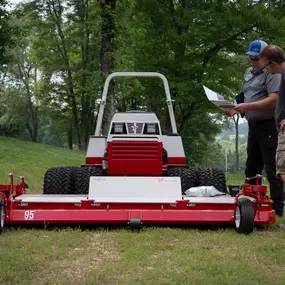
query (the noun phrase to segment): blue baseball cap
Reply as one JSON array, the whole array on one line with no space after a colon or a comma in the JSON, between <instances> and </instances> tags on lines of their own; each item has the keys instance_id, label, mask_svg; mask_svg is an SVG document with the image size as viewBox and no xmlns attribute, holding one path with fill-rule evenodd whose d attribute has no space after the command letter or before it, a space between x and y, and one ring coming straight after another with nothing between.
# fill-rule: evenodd
<instances>
[{"instance_id":1,"label":"blue baseball cap","mask_svg":"<svg viewBox=\"0 0 285 285\"><path fill-rule=\"evenodd\" d=\"M256 40L252 42L251 42L248 48L248 51L244 54L256 57L259 56L262 51L268 44L265 42L261 40Z\"/></svg>"}]
</instances>

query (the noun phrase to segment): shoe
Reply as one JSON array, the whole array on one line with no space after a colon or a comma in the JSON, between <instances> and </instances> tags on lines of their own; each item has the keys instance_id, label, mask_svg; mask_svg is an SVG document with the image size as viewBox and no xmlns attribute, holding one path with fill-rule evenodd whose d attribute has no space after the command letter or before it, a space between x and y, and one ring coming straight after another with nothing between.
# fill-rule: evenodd
<instances>
[{"instance_id":1,"label":"shoe","mask_svg":"<svg viewBox=\"0 0 285 285\"><path fill-rule=\"evenodd\" d=\"M280 223L282 224L278 224L277 227L280 228L285 229L285 223Z\"/></svg>"}]
</instances>

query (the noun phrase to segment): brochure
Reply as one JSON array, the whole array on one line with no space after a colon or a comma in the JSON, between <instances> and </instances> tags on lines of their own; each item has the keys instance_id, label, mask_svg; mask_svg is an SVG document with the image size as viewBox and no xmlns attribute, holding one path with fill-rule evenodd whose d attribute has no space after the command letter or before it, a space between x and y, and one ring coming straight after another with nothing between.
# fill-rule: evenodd
<instances>
[{"instance_id":1,"label":"brochure","mask_svg":"<svg viewBox=\"0 0 285 285\"><path fill-rule=\"evenodd\" d=\"M225 112L234 113L238 113L235 109L234 111L235 104L229 101L230 100L225 100L224 97L203 85L204 90L209 101L210 101L218 107Z\"/></svg>"}]
</instances>

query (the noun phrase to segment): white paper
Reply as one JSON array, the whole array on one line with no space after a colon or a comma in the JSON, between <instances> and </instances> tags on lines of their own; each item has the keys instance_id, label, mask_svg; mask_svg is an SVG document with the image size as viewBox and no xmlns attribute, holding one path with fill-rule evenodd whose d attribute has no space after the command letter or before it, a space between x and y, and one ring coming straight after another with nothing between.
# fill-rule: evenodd
<instances>
[{"instance_id":1,"label":"white paper","mask_svg":"<svg viewBox=\"0 0 285 285\"><path fill-rule=\"evenodd\" d=\"M203 85L204 90L209 101L210 101L218 107L225 112L234 113L238 113L235 109L234 111L235 104L229 101L224 99L224 97Z\"/></svg>"}]
</instances>

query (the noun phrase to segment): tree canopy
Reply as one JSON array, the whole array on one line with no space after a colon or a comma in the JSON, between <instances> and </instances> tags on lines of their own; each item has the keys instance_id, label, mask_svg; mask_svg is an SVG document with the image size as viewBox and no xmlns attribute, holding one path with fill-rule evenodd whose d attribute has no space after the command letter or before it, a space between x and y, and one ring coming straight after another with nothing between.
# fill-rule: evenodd
<instances>
[{"instance_id":1,"label":"tree canopy","mask_svg":"<svg viewBox=\"0 0 285 285\"><path fill-rule=\"evenodd\" d=\"M1 77L3 89L1 93L0 122L1 135L19 136L36 142L47 143L71 148L75 146L81 149L86 149L89 137L94 131L103 84L108 74L119 71L153 71L163 73L168 79L173 99L178 131L182 136L188 160L191 164L208 163L216 159L220 150L215 138L222 128L229 124L229 120L213 105L209 103L203 91L203 85L219 92L227 98L233 100L235 94L239 92L243 73L249 63L244 54L251 40L260 39L284 46L285 6L282 1L214 0L148 0L33 0L16 6L14 10L8 13L5 9L6 1L1 1L0 17L1 29L0 37ZM162 83L155 79L133 78L123 78L114 81L109 92L103 128L105 132L113 112L133 109L152 111L157 114L166 132L170 129L169 117ZM13 39L12 30L18 33L16 44L12 45ZM6 56L10 57L9 63Z\"/></svg>"}]
</instances>

